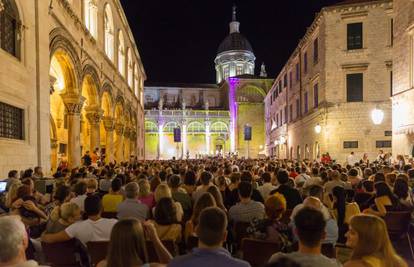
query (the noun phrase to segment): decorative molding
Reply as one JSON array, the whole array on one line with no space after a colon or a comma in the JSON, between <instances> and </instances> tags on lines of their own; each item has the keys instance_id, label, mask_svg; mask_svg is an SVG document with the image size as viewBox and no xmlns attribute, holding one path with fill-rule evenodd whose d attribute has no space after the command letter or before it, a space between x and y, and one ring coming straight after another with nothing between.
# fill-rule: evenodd
<instances>
[{"instance_id":1,"label":"decorative molding","mask_svg":"<svg viewBox=\"0 0 414 267\"><path fill-rule=\"evenodd\" d=\"M93 125L99 125L100 122L103 116L103 110L99 109L98 111L90 111L86 113L86 117L90 124Z\"/></svg>"},{"instance_id":2,"label":"decorative molding","mask_svg":"<svg viewBox=\"0 0 414 267\"><path fill-rule=\"evenodd\" d=\"M362 19L368 16L368 10L357 10L355 11L344 13L341 14L341 19L356 19L354 18Z\"/></svg>"},{"instance_id":3,"label":"decorative molding","mask_svg":"<svg viewBox=\"0 0 414 267\"><path fill-rule=\"evenodd\" d=\"M111 117L103 116L102 118L105 130L109 132L110 132L114 131L115 127L114 123L114 119Z\"/></svg>"},{"instance_id":4,"label":"decorative molding","mask_svg":"<svg viewBox=\"0 0 414 267\"><path fill-rule=\"evenodd\" d=\"M349 64L343 64L341 65L342 69L347 70L366 70L368 68L369 64L370 63L351 63Z\"/></svg>"}]
</instances>

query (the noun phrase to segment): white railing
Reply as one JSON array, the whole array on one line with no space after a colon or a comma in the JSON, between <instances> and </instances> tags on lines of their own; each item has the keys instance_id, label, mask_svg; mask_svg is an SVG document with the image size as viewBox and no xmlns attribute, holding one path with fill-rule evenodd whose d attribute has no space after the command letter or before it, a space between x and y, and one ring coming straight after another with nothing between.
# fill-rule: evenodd
<instances>
[{"instance_id":1,"label":"white railing","mask_svg":"<svg viewBox=\"0 0 414 267\"><path fill-rule=\"evenodd\" d=\"M160 116L163 117L170 117L168 116L177 117L183 116L188 117L192 117L203 118L207 117L216 118L227 118L231 115L229 111L224 111L196 110L198 111L190 110L161 110L163 111L155 110L145 110L145 116L148 117L156 117Z\"/></svg>"}]
</instances>

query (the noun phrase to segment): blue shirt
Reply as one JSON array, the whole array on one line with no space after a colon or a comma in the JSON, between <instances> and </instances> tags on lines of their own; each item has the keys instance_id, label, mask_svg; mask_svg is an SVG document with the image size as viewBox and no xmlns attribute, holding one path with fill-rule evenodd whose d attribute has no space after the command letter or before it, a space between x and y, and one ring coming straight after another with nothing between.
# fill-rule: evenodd
<instances>
[{"instance_id":1,"label":"blue shirt","mask_svg":"<svg viewBox=\"0 0 414 267\"><path fill-rule=\"evenodd\" d=\"M239 259L233 258L227 250L223 248L213 249L206 249L194 248L190 254L185 255L177 257L170 261L167 267L214 267L250 267L250 264L247 262Z\"/></svg>"}]
</instances>

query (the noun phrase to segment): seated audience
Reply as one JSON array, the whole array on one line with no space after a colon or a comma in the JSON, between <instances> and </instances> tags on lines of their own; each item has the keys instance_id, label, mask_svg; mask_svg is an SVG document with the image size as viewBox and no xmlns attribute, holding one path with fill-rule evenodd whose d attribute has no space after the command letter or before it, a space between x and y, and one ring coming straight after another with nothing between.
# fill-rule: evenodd
<instances>
[{"instance_id":1,"label":"seated audience","mask_svg":"<svg viewBox=\"0 0 414 267\"><path fill-rule=\"evenodd\" d=\"M283 215L286 210L286 201L283 195L279 193L275 193L267 198L264 205L265 207L266 218L261 220L259 219L251 221L251 227L248 228L248 232L251 233L254 238L274 242L280 243L283 251L288 250L291 244L289 240L291 236L290 230L286 224L280 221Z\"/></svg>"},{"instance_id":2,"label":"seated audience","mask_svg":"<svg viewBox=\"0 0 414 267\"><path fill-rule=\"evenodd\" d=\"M145 221L149 215L149 211L148 206L142 203L138 200L139 188L138 184L135 182L129 182L125 187L125 193L126 199L117 206L117 219L130 218L135 218L141 221Z\"/></svg>"},{"instance_id":3,"label":"seated audience","mask_svg":"<svg viewBox=\"0 0 414 267\"><path fill-rule=\"evenodd\" d=\"M177 243L181 241L181 233L182 229L181 225L177 222L176 206L172 198L164 197L159 200L155 208L154 215L154 219L149 222L153 223L161 240L172 240Z\"/></svg>"},{"instance_id":4,"label":"seated audience","mask_svg":"<svg viewBox=\"0 0 414 267\"><path fill-rule=\"evenodd\" d=\"M153 244L158 257L161 263L168 263L172 258L172 256L164 246L158 237L154 227L150 224L141 224L138 220L130 218L132 219L125 219L121 220L115 224L111 232L110 240L106 259L98 263L97 267L142 267L159 266L156 264L149 264L148 259L146 244L144 235L150 240L151 240Z\"/></svg>"},{"instance_id":5,"label":"seated audience","mask_svg":"<svg viewBox=\"0 0 414 267\"><path fill-rule=\"evenodd\" d=\"M56 233L50 234L46 233L42 235L42 241L48 243L53 243L66 241L76 237L80 241L85 245L90 241L105 241L109 240L111 230L114 225L117 221L116 219L111 219L101 218L102 206L101 200L98 195L88 196L85 200L85 212L89 219L82 221L78 222L71 225L64 230Z\"/></svg>"},{"instance_id":6,"label":"seated audience","mask_svg":"<svg viewBox=\"0 0 414 267\"><path fill-rule=\"evenodd\" d=\"M225 212L227 212L227 210L223 203L223 199L222 195L217 186L213 185L206 190L214 197L216 204L216 206L220 208Z\"/></svg>"},{"instance_id":7,"label":"seated audience","mask_svg":"<svg viewBox=\"0 0 414 267\"><path fill-rule=\"evenodd\" d=\"M297 205L301 203L302 203L302 198L299 191L296 189L288 185L289 183L289 175L287 171L283 169L280 169L277 174L277 181L279 182L280 186L276 189L270 192L271 195L275 193L276 192L280 193L285 197L287 204L287 209L292 210Z\"/></svg>"},{"instance_id":8,"label":"seated audience","mask_svg":"<svg viewBox=\"0 0 414 267\"><path fill-rule=\"evenodd\" d=\"M272 256L269 261L270 263L277 260L281 257L286 257L297 262L305 267L312 267L316 266L321 267L338 267L342 265L335 260L328 258L321 254L321 244L325 237L325 229L326 223L323 214L317 210L309 207L305 207L299 211L294 218L295 229L294 230L298 236L299 240L299 249L297 252L289 253L288 254L279 252Z\"/></svg>"},{"instance_id":9,"label":"seated audience","mask_svg":"<svg viewBox=\"0 0 414 267\"><path fill-rule=\"evenodd\" d=\"M138 200L142 202L140 203L146 204L150 211L155 205L155 200L154 195L151 191L150 184L147 179L139 179L138 181L139 189Z\"/></svg>"},{"instance_id":10,"label":"seated audience","mask_svg":"<svg viewBox=\"0 0 414 267\"><path fill-rule=\"evenodd\" d=\"M196 200L205 192L207 192L207 190L212 184L213 186L213 176L211 172L205 171L201 173L200 179L201 185L197 187L197 188L194 193L193 191L192 197L194 201L198 201Z\"/></svg>"},{"instance_id":11,"label":"seated audience","mask_svg":"<svg viewBox=\"0 0 414 267\"><path fill-rule=\"evenodd\" d=\"M225 242L227 237L227 215L219 208L213 206L202 211L200 215L199 225L196 230L197 235L199 239L198 247L193 249L193 251L189 254L177 257L171 260L167 267L213 267L247 267L251 264L241 260L233 258L227 250L223 248L223 242Z\"/></svg>"},{"instance_id":12,"label":"seated audience","mask_svg":"<svg viewBox=\"0 0 414 267\"><path fill-rule=\"evenodd\" d=\"M408 184L407 181L401 178L397 178L395 181L394 185L393 192L397 197L402 205L403 205L409 208L413 208L413 197Z\"/></svg>"},{"instance_id":13,"label":"seated audience","mask_svg":"<svg viewBox=\"0 0 414 267\"><path fill-rule=\"evenodd\" d=\"M214 198L210 193L206 192L205 191L198 199L195 203L193 208L193 212L191 218L186 222L184 235L185 237L186 242L187 241L189 236L196 236L195 230L199 223L199 216L203 210L209 207L216 207L216 203Z\"/></svg>"},{"instance_id":14,"label":"seated audience","mask_svg":"<svg viewBox=\"0 0 414 267\"><path fill-rule=\"evenodd\" d=\"M192 196L193 193L196 189L196 175L194 171L190 170L188 170L185 174L184 180L182 185L180 186L186 191L189 196Z\"/></svg>"},{"instance_id":15,"label":"seated audience","mask_svg":"<svg viewBox=\"0 0 414 267\"><path fill-rule=\"evenodd\" d=\"M61 185L57 187L56 190L53 195L53 201L46 205L45 209L44 209L46 214L49 215L50 215L53 209L57 207L58 207L64 203L69 201L71 198L71 192L70 187L69 187L65 185Z\"/></svg>"},{"instance_id":16,"label":"seated audience","mask_svg":"<svg viewBox=\"0 0 414 267\"><path fill-rule=\"evenodd\" d=\"M102 199L103 211L106 212L116 212L117 210L118 205L124 200L124 196L121 191L122 183L122 181L118 178L114 178L116 179L112 180L110 192L104 195Z\"/></svg>"},{"instance_id":17,"label":"seated audience","mask_svg":"<svg viewBox=\"0 0 414 267\"><path fill-rule=\"evenodd\" d=\"M181 179L180 181L180 176L176 175L172 175L169 179L169 184L171 189L172 195L173 200L181 204L185 217L185 218L189 218L191 215L192 204L192 200L189 194L184 189L180 187Z\"/></svg>"},{"instance_id":18,"label":"seated audience","mask_svg":"<svg viewBox=\"0 0 414 267\"><path fill-rule=\"evenodd\" d=\"M80 220L81 218L81 212L79 207L75 203L67 202L59 206L56 206L51 213L50 218L46 226L46 233L56 233L62 231L72 224Z\"/></svg>"},{"instance_id":19,"label":"seated audience","mask_svg":"<svg viewBox=\"0 0 414 267\"><path fill-rule=\"evenodd\" d=\"M233 206L229 210L229 217L230 221L235 222L249 222L254 219L260 219L264 218L265 213L263 204L257 201L251 200L252 192L253 188L251 183L244 181L239 184L238 190L239 194L240 202Z\"/></svg>"},{"instance_id":20,"label":"seated audience","mask_svg":"<svg viewBox=\"0 0 414 267\"><path fill-rule=\"evenodd\" d=\"M347 240L346 245L353 249L351 259L345 263L344 267L408 267L408 266L401 257L397 255L389 238L385 222L380 218L374 215L361 214L351 218L349 230L346 235Z\"/></svg>"},{"instance_id":21,"label":"seated audience","mask_svg":"<svg viewBox=\"0 0 414 267\"><path fill-rule=\"evenodd\" d=\"M84 206L84 202L87 196L86 194L87 188L87 187L86 183L81 181L76 183L73 190L76 196L69 201L78 205L78 206L81 210L83 212L85 211Z\"/></svg>"},{"instance_id":22,"label":"seated audience","mask_svg":"<svg viewBox=\"0 0 414 267\"><path fill-rule=\"evenodd\" d=\"M27 260L25 252L29 245L28 235L26 231L25 226L21 221L18 216L4 216L0 218L0 266L11 267L34 267L39 266L37 262L32 260Z\"/></svg>"},{"instance_id":23,"label":"seated audience","mask_svg":"<svg viewBox=\"0 0 414 267\"><path fill-rule=\"evenodd\" d=\"M355 193L354 197L354 201L359 205L361 211L367 208L371 205L373 204L375 194L374 193L374 182L369 180L365 180L363 181L362 181L360 189Z\"/></svg>"},{"instance_id":24,"label":"seated audience","mask_svg":"<svg viewBox=\"0 0 414 267\"><path fill-rule=\"evenodd\" d=\"M177 222L181 222L184 214L183 209L180 203L172 199L172 194L171 190L166 183L160 183L162 184L158 185L155 191L154 195L156 204L163 198L171 198L173 201L174 206L175 204L176 210ZM154 207L152 211L154 215L155 209L155 208Z\"/></svg>"},{"instance_id":25,"label":"seated audience","mask_svg":"<svg viewBox=\"0 0 414 267\"><path fill-rule=\"evenodd\" d=\"M258 190L262 196L265 201L267 197L268 197L271 191L276 189L276 185L275 187L272 183L272 177L270 173L268 172L264 172L261 176L262 182L263 180L263 185L258 187Z\"/></svg>"}]
</instances>

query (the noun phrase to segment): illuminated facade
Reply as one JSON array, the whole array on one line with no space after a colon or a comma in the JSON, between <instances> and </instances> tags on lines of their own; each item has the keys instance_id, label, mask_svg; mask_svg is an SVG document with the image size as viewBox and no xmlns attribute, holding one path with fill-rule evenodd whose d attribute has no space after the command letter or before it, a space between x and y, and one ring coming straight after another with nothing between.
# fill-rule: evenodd
<instances>
[{"instance_id":1,"label":"illuminated facade","mask_svg":"<svg viewBox=\"0 0 414 267\"><path fill-rule=\"evenodd\" d=\"M371 159L375 158L379 149L391 152L391 123L392 51L393 47L392 30L393 8L392 1L369 1L362 3L355 1L346 1L340 5L323 8L307 31L302 39L277 77L265 99L266 141L268 155L293 159L319 159L322 153L329 152L332 157L343 163L350 152L354 151L357 157L361 157L366 152Z\"/></svg>"},{"instance_id":2,"label":"illuminated facade","mask_svg":"<svg viewBox=\"0 0 414 267\"><path fill-rule=\"evenodd\" d=\"M0 21L9 20L7 24L0 23L1 36L0 40L0 130L0 175L6 175L9 169L21 169L41 165L46 173L55 168L61 160L67 159L70 167L80 166L81 154L88 150L102 148L105 152L107 162L129 160L130 156L144 157L144 136L143 83L146 78L140 57L119 0L64 0L52 1L0 0ZM3 38L5 33L11 38Z\"/></svg>"},{"instance_id":3,"label":"illuminated facade","mask_svg":"<svg viewBox=\"0 0 414 267\"><path fill-rule=\"evenodd\" d=\"M395 15L394 22L394 35L393 70L393 95L392 99L393 121L393 154L395 158L398 155L413 156L414 140L414 114L410 111L414 103L414 2L406 0L394 0L394 11Z\"/></svg>"},{"instance_id":4,"label":"illuminated facade","mask_svg":"<svg viewBox=\"0 0 414 267\"><path fill-rule=\"evenodd\" d=\"M256 158L264 149L264 98L272 84L272 79L266 78L266 72L263 64L260 77L254 76L255 57L250 42L239 33L239 24L236 20L235 8L233 8L233 19L230 25L230 33L219 46L218 53L215 60L217 76L217 85L206 84L196 85L185 84L181 85L165 84L146 84L144 93L145 109L145 150L147 159L169 159L173 157L181 158L232 153L236 153L240 156ZM252 138L250 142L244 141L244 128L247 124L252 127ZM177 145L173 139L173 128L180 128L181 134L181 142Z\"/></svg>"}]
</instances>

